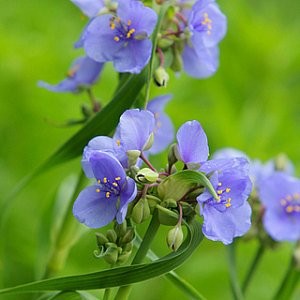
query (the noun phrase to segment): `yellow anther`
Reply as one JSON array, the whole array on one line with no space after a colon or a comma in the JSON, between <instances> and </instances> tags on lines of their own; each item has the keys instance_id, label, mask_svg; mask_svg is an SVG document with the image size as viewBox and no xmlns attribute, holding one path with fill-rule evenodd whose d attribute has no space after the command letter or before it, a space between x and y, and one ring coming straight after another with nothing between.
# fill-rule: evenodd
<instances>
[{"instance_id":1,"label":"yellow anther","mask_svg":"<svg viewBox=\"0 0 300 300\"><path fill-rule=\"evenodd\" d=\"M228 193L232 190L230 188L226 188L225 192L226 190L226 193Z\"/></svg>"},{"instance_id":2,"label":"yellow anther","mask_svg":"<svg viewBox=\"0 0 300 300\"><path fill-rule=\"evenodd\" d=\"M115 182L113 182L112 185L116 187L118 187L118 184Z\"/></svg>"},{"instance_id":3,"label":"yellow anther","mask_svg":"<svg viewBox=\"0 0 300 300\"><path fill-rule=\"evenodd\" d=\"M114 22L110 22L110 27L113 31L114 30L116 26Z\"/></svg>"},{"instance_id":4,"label":"yellow anther","mask_svg":"<svg viewBox=\"0 0 300 300\"><path fill-rule=\"evenodd\" d=\"M100 178L99 180L98 178L97 183L100 184L101 182Z\"/></svg>"},{"instance_id":5,"label":"yellow anther","mask_svg":"<svg viewBox=\"0 0 300 300\"><path fill-rule=\"evenodd\" d=\"M290 205L286 207L286 212L289 213L290 213L294 211L294 207Z\"/></svg>"},{"instance_id":6,"label":"yellow anther","mask_svg":"<svg viewBox=\"0 0 300 300\"><path fill-rule=\"evenodd\" d=\"M110 192L106 192L106 198L109 198L110 196Z\"/></svg>"},{"instance_id":7,"label":"yellow anther","mask_svg":"<svg viewBox=\"0 0 300 300\"><path fill-rule=\"evenodd\" d=\"M227 208L229 208L231 205L231 203L226 203L225 206Z\"/></svg>"},{"instance_id":8,"label":"yellow anther","mask_svg":"<svg viewBox=\"0 0 300 300\"><path fill-rule=\"evenodd\" d=\"M294 192L293 197L295 200L299 200L300 198L300 193L295 193Z\"/></svg>"},{"instance_id":9,"label":"yellow anther","mask_svg":"<svg viewBox=\"0 0 300 300\"><path fill-rule=\"evenodd\" d=\"M99 193L100 191L99 187L98 189L97 187L96 192Z\"/></svg>"},{"instance_id":10,"label":"yellow anther","mask_svg":"<svg viewBox=\"0 0 300 300\"><path fill-rule=\"evenodd\" d=\"M104 183L106 184L108 181L106 177L104 177L103 180Z\"/></svg>"},{"instance_id":11,"label":"yellow anther","mask_svg":"<svg viewBox=\"0 0 300 300\"><path fill-rule=\"evenodd\" d=\"M117 181L121 180L121 176L120 178L119 176L114 179Z\"/></svg>"},{"instance_id":12,"label":"yellow anther","mask_svg":"<svg viewBox=\"0 0 300 300\"><path fill-rule=\"evenodd\" d=\"M130 26L132 22L131 20L128 20L127 23L128 26Z\"/></svg>"},{"instance_id":13,"label":"yellow anther","mask_svg":"<svg viewBox=\"0 0 300 300\"><path fill-rule=\"evenodd\" d=\"M135 29L130 29L127 33L126 37L129 38L130 38L135 31Z\"/></svg>"},{"instance_id":14,"label":"yellow anther","mask_svg":"<svg viewBox=\"0 0 300 300\"><path fill-rule=\"evenodd\" d=\"M230 203L232 199L230 197L229 199L228 197L227 202Z\"/></svg>"},{"instance_id":15,"label":"yellow anther","mask_svg":"<svg viewBox=\"0 0 300 300\"><path fill-rule=\"evenodd\" d=\"M121 39L117 36L115 36L114 39L114 41L119 42L120 40Z\"/></svg>"},{"instance_id":16,"label":"yellow anther","mask_svg":"<svg viewBox=\"0 0 300 300\"><path fill-rule=\"evenodd\" d=\"M218 190L217 193L219 195L220 195L224 192L222 190Z\"/></svg>"},{"instance_id":17,"label":"yellow anther","mask_svg":"<svg viewBox=\"0 0 300 300\"><path fill-rule=\"evenodd\" d=\"M117 146L120 146L121 145L121 141L119 139L117 140L116 141Z\"/></svg>"}]
</instances>

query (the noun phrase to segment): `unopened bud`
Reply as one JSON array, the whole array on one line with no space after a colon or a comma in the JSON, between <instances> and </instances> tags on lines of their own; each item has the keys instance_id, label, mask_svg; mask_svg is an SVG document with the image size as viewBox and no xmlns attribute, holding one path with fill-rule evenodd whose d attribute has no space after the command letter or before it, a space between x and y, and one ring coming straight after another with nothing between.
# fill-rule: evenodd
<instances>
[{"instance_id":1,"label":"unopened bud","mask_svg":"<svg viewBox=\"0 0 300 300\"><path fill-rule=\"evenodd\" d=\"M117 246L112 246L108 248L107 249L104 254L103 257L107 263L113 265L117 262L119 254L119 251Z\"/></svg>"},{"instance_id":2,"label":"unopened bud","mask_svg":"<svg viewBox=\"0 0 300 300\"><path fill-rule=\"evenodd\" d=\"M135 223L140 224L150 216L150 208L148 202L146 198L141 198L136 204L133 208L131 218L132 216L132 219Z\"/></svg>"},{"instance_id":3,"label":"unopened bud","mask_svg":"<svg viewBox=\"0 0 300 300\"><path fill-rule=\"evenodd\" d=\"M164 49L168 48L174 44L174 41L175 40L162 38L158 40L158 47L162 49Z\"/></svg>"},{"instance_id":4,"label":"unopened bud","mask_svg":"<svg viewBox=\"0 0 300 300\"><path fill-rule=\"evenodd\" d=\"M127 222L125 221L121 224L117 224L119 223L115 222L114 227L114 229L118 237L121 237L125 235L127 231Z\"/></svg>"},{"instance_id":5,"label":"unopened bud","mask_svg":"<svg viewBox=\"0 0 300 300\"><path fill-rule=\"evenodd\" d=\"M139 170L135 178L136 178L136 180L142 183L152 183L156 182L159 176L160 175L156 172L155 172L148 168L144 168L140 170Z\"/></svg>"},{"instance_id":6,"label":"unopened bud","mask_svg":"<svg viewBox=\"0 0 300 300\"><path fill-rule=\"evenodd\" d=\"M129 252L121 252L123 253L119 255L118 258L118 263L122 264L127 262L130 257L132 252L131 251Z\"/></svg>"},{"instance_id":7,"label":"unopened bud","mask_svg":"<svg viewBox=\"0 0 300 300\"><path fill-rule=\"evenodd\" d=\"M109 229L106 234L106 236L109 241L109 242L114 243L116 243L118 237L115 231L111 229Z\"/></svg>"},{"instance_id":8,"label":"unopened bud","mask_svg":"<svg viewBox=\"0 0 300 300\"><path fill-rule=\"evenodd\" d=\"M145 150L149 150L152 146L154 141L154 135L152 131L148 138L145 144L146 145L144 145L142 150L147 151Z\"/></svg>"},{"instance_id":9,"label":"unopened bud","mask_svg":"<svg viewBox=\"0 0 300 300\"><path fill-rule=\"evenodd\" d=\"M154 71L154 82L155 82L157 86L162 87L166 87L169 80L169 76L164 67L160 66Z\"/></svg>"},{"instance_id":10,"label":"unopened bud","mask_svg":"<svg viewBox=\"0 0 300 300\"><path fill-rule=\"evenodd\" d=\"M158 217L160 224L164 225L173 226L177 224L178 222L178 214L171 210L163 207L159 205L156 206L156 207L158 210Z\"/></svg>"},{"instance_id":11,"label":"unopened bud","mask_svg":"<svg viewBox=\"0 0 300 300\"><path fill-rule=\"evenodd\" d=\"M121 244L126 244L131 243L135 236L135 232L133 227L129 227L131 228L128 228L126 233L125 234L122 238L121 240Z\"/></svg>"},{"instance_id":12,"label":"unopened bud","mask_svg":"<svg viewBox=\"0 0 300 300\"><path fill-rule=\"evenodd\" d=\"M170 66L173 71L176 72L180 72L183 68L183 62L182 57L178 50L176 49L175 48L173 55L174 53L173 60L171 66Z\"/></svg>"},{"instance_id":13,"label":"unopened bud","mask_svg":"<svg viewBox=\"0 0 300 300\"><path fill-rule=\"evenodd\" d=\"M176 143L172 144L169 148L168 155L168 165L170 169L178 160L178 154L179 156L177 148L178 147Z\"/></svg>"},{"instance_id":14,"label":"unopened bud","mask_svg":"<svg viewBox=\"0 0 300 300\"><path fill-rule=\"evenodd\" d=\"M96 233L96 236L97 244L99 248L105 244L109 242L109 241L105 235L101 233Z\"/></svg>"},{"instance_id":15,"label":"unopened bud","mask_svg":"<svg viewBox=\"0 0 300 300\"><path fill-rule=\"evenodd\" d=\"M168 232L167 238L167 242L168 246L171 250L175 251L179 248L183 241L183 233L181 225L177 225Z\"/></svg>"},{"instance_id":16,"label":"unopened bud","mask_svg":"<svg viewBox=\"0 0 300 300\"><path fill-rule=\"evenodd\" d=\"M128 159L128 163L129 167L134 165L136 164L141 152L138 150L129 150L126 152Z\"/></svg>"}]
</instances>

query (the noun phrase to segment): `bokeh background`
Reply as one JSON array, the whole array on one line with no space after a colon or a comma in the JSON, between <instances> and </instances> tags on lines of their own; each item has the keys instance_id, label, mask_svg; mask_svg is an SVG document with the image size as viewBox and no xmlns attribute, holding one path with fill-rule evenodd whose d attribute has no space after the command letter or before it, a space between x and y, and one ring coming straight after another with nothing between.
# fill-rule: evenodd
<instances>
[{"instance_id":1,"label":"bokeh background","mask_svg":"<svg viewBox=\"0 0 300 300\"><path fill-rule=\"evenodd\" d=\"M300 46L299 32L300 28L300 5L297 0L233 1L219 0L220 7L228 18L228 34L220 46L220 67L215 76L206 80L191 79L184 74L172 76L167 89L152 88L151 96L166 93L173 93L173 100L168 105L167 110L177 128L185 121L195 119L200 121L208 136L211 153L220 147L231 146L246 152L250 157L265 160L285 152L295 165L296 175L300 175L299 133L300 129ZM0 135L2 144L0 148L0 208L19 181L43 162L68 138L78 130L80 126L60 127L67 120L81 118L80 105L88 102L87 95L55 94L37 87L37 81L41 79L54 84L63 78L72 60L80 54L81 50L74 50L73 46L86 22L77 8L70 1L52 0L36 1L15 0L6 2L0 11ZM38 177L10 201L8 215L2 216L0 270L0 287L6 287L31 281L40 277L43 272L50 246L49 231L57 216L52 204L60 184L72 174L77 174L80 169L79 157ZM192 283L209 299L231 299L227 265L227 249L220 243L214 243L206 240L186 263L178 269L178 273ZM287 267L292 247L290 243L283 243L273 251L269 251L265 254L245 299L268 299L273 295ZM85 231L71 251L64 268L58 275L82 273L101 269L105 265L93 257L95 240L93 231ZM185 295L162 277L135 285L131 299L185 299ZM112 66L108 64L95 91L96 95L104 104L110 99L117 82ZM257 241L239 242L237 250L238 275L242 278L257 246ZM160 254L167 251L164 239L165 228L153 246ZM4 299L32 299L33 295L0 297ZM300 299L299 285L293 299ZM165 157L156 157L156 162L165 161Z\"/></svg>"}]
</instances>

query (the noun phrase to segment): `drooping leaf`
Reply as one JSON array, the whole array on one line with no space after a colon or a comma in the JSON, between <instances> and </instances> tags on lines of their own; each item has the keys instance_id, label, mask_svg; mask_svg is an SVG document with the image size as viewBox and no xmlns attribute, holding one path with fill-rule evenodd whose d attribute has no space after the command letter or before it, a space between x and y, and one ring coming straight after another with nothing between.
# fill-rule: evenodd
<instances>
[{"instance_id":1,"label":"drooping leaf","mask_svg":"<svg viewBox=\"0 0 300 300\"><path fill-rule=\"evenodd\" d=\"M81 290L100 289L128 285L153 278L167 273L181 265L193 252L197 248L203 237L201 226L198 222L194 221L187 225L188 233L184 242L178 250L167 255L162 258L151 263L134 265L115 268L93 273L80 275L62 277L38 281L10 288L0 290L0 294L8 294L18 292L32 292L56 290L66 291L75 290Z\"/></svg>"}]
</instances>

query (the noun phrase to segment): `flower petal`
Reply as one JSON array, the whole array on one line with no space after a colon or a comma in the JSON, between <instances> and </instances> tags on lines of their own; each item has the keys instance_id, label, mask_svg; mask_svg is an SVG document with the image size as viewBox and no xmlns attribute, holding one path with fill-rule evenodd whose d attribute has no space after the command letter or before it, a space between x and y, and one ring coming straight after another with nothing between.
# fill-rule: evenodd
<instances>
[{"instance_id":1,"label":"flower petal","mask_svg":"<svg viewBox=\"0 0 300 300\"><path fill-rule=\"evenodd\" d=\"M114 219L117 212L116 203L117 205L117 197L111 197L108 199L106 198L104 193L100 193L96 191L96 186L90 186L85 189L80 193L75 202L73 208L73 214L78 220L80 222L91 228L99 228L104 226L110 223Z\"/></svg>"}]
</instances>

